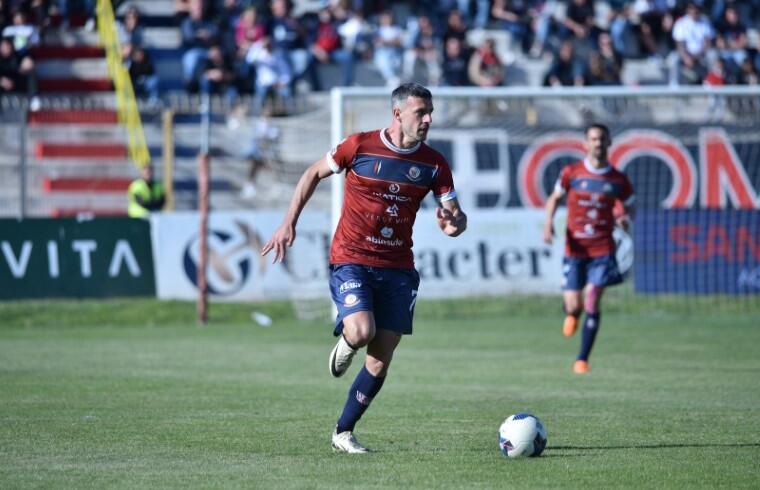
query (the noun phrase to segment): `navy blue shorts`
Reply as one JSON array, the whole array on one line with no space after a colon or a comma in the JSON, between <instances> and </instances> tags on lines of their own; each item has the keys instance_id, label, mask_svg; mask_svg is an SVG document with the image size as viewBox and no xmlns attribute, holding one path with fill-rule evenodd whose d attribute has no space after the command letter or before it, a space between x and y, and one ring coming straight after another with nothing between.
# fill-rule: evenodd
<instances>
[{"instance_id":1,"label":"navy blue shorts","mask_svg":"<svg viewBox=\"0 0 760 490\"><path fill-rule=\"evenodd\" d=\"M563 264L563 273L562 290L582 290L587 283L602 287L611 286L621 283L623 279L618 267L617 261L614 255L608 255L599 257L587 258L564 257Z\"/></svg>"},{"instance_id":2,"label":"navy blue shorts","mask_svg":"<svg viewBox=\"0 0 760 490\"><path fill-rule=\"evenodd\" d=\"M414 310L420 278L416 270L383 268L352 264L331 265L330 282L331 295L338 309L335 325L334 335L338 336L343 330L343 318L358 311L371 311L374 316L376 328L394 331L403 334L411 334Z\"/></svg>"}]
</instances>

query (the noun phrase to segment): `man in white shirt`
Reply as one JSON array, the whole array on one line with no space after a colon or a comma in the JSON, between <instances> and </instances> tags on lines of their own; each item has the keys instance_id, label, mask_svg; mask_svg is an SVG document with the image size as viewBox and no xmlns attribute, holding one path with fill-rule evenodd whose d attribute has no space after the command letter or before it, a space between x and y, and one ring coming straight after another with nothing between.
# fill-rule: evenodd
<instances>
[{"instance_id":1,"label":"man in white shirt","mask_svg":"<svg viewBox=\"0 0 760 490\"><path fill-rule=\"evenodd\" d=\"M673 26L673 38L676 43L677 50L671 65L670 84L675 85L682 83L691 84L697 84L701 83L708 65L708 57L714 35L714 30L708 18L702 14L699 7L696 3L690 2L686 8L686 14L678 19Z\"/></svg>"}]
</instances>

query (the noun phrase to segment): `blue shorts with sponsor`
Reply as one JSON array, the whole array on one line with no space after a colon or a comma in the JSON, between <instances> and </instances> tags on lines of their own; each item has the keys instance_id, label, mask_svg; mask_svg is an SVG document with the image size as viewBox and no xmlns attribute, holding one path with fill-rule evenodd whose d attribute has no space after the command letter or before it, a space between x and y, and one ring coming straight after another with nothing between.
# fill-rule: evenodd
<instances>
[{"instance_id":1,"label":"blue shorts with sponsor","mask_svg":"<svg viewBox=\"0 0 760 490\"><path fill-rule=\"evenodd\" d=\"M618 267L617 261L614 255L607 255L599 257L580 258L565 256L563 262L563 273L562 290L581 290L589 283L598 286L603 287L615 285L621 283L623 279Z\"/></svg>"},{"instance_id":2,"label":"blue shorts with sponsor","mask_svg":"<svg viewBox=\"0 0 760 490\"><path fill-rule=\"evenodd\" d=\"M343 318L358 311L371 311L374 316L376 328L394 331L403 334L411 334L414 310L420 278L415 269L394 269L373 267L355 264L331 265L330 282L331 296L338 310L335 326L334 335L340 335L343 327Z\"/></svg>"}]
</instances>

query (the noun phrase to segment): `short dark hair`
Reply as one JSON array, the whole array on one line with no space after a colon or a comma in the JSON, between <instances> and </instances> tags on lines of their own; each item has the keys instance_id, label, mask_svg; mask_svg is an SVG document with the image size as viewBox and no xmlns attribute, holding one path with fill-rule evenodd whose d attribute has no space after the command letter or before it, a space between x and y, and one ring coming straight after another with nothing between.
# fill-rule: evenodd
<instances>
[{"instance_id":1,"label":"short dark hair","mask_svg":"<svg viewBox=\"0 0 760 490\"><path fill-rule=\"evenodd\" d=\"M589 131L592 129L598 129L602 131L606 135L608 139L611 138L611 134L609 128L605 124L597 123L592 123L588 125L587 125L584 131L584 135L588 135Z\"/></svg>"},{"instance_id":2,"label":"short dark hair","mask_svg":"<svg viewBox=\"0 0 760 490\"><path fill-rule=\"evenodd\" d=\"M416 97L428 100L432 100L432 94L427 88L417 83L405 83L393 90L391 97L392 109L405 103L408 97Z\"/></svg>"}]
</instances>

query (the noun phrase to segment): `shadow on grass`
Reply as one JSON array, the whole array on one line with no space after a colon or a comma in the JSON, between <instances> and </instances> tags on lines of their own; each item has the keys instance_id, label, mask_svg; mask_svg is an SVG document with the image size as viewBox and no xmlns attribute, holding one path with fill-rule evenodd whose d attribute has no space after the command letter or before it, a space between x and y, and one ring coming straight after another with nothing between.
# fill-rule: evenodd
<instances>
[{"instance_id":1,"label":"shadow on grass","mask_svg":"<svg viewBox=\"0 0 760 490\"><path fill-rule=\"evenodd\" d=\"M735 443L731 444L709 443L703 443L697 444L693 443L673 444L651 444L639 445L635 444L627 445L610 445L588 446L549 446L546 450L604 450L627 449L659 449L680 448L723 447L746 448L760 448L760 442L754 443Z\"/></svg>"}]
</instances>

